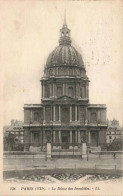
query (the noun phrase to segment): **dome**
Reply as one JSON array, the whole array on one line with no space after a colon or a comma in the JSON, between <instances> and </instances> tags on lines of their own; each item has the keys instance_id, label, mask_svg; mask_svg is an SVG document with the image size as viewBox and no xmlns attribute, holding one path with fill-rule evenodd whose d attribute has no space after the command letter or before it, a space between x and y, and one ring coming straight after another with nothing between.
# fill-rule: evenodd
<instances>
[{"instance_id":1,"label":"dome","mask_svg":"<svg viewBox=\"0 0 123 196\"><path fill-rule=\"evenodd\" d=\"M59 46L58 46L49 54L44 71L44 77L56 77L54 76L61 77L86 77L86 72L83 60L81 54L72 46L71 45L70 31L65 23L62 28L61 30L60 28L61 35L59 41Z\"/></svg>"},{"instance_id":2,"label":"dome","mask_svg":"<svg viewBox=\"0 0 123 196\"><path fill-rule=\"evenodd\" d=\"M80 53L78 52L77 51L73 46L65 44L62 44L60 45L53 50L52 54L51 52L47 60L46 65L47 68L55 66L75 66L82 67L84 66L84 62L83 61Z\"/></svg>"}]
</instances>

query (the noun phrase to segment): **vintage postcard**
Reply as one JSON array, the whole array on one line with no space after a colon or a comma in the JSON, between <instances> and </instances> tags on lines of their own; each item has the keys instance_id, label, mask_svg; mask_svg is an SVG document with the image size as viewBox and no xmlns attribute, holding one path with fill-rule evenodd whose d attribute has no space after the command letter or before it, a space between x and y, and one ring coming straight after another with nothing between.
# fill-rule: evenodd
<instances>
[{"instance_id":1,"label":"vintage postcard","mask_svg":"<svg viewBox=\"0 0 123 196\"><path fill-rule=\"evenodd\" d=\"M0 165L1 169L0 196L6 196L37 195L41 196L48 195L63 195L112 196L110 195L119 196L123 195L122 181L123 179L122 157L123 153L123 92L123 59L122 55L123 47L123 1L42 1L38 0L26 1L12 0L10 1L0 1L0 52L1 74L1 109L2 113L1 118L1 158Z\"/></svg>"}]
</instances>

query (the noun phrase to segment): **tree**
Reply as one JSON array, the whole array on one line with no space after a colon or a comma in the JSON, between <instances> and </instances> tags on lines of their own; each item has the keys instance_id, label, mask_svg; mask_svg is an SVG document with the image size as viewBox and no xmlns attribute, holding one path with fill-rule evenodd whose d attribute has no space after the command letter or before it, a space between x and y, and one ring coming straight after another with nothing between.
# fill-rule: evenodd
<instances>
[{"instance_id":1,"label":"tree","mask_svg":"<svg viewBox=\"0 0 123 196\"><path fill-rule=\"evenodd\" d=\"M4 150L11 151L22 151L23 149L23 144L21 144L21 142L17 139L15 135L11 133L9 133L9 135L5 137L3 142L4 144Z\"/></svg>"},{"instance_id":2,"label":"tree","mask_svg":"<svg viewBox=\"0 0 123 196\"><path fill-rule=\"evenodd\" d=\"M118 151L123 150L123 139L121 138L117 138L116 140L115 138L111 144L110 143L107 149L109 151Z\"/></svg>"}]
</instances>

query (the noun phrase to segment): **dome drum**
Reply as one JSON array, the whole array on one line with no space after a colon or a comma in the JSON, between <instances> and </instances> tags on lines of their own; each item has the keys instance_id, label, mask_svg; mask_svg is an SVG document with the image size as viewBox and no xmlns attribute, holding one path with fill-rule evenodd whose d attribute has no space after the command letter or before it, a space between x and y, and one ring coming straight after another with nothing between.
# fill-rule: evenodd
<instances>
[{"instance_id":1,"label":"dome drum","mask_svg":"<svg viewBox=\"0 0 123 196\"><path fill-rule=\"evenodd\" d=\"M66 77L64 76L73 77L81 77L85 78L86 76L86 72L84 68L76 67L72 66L68 66L64 67L62 66L57 67L45 68L44 73L44 77L50 77L54 76L55 77L62 76Z\"/></svg>"}]
</instances>

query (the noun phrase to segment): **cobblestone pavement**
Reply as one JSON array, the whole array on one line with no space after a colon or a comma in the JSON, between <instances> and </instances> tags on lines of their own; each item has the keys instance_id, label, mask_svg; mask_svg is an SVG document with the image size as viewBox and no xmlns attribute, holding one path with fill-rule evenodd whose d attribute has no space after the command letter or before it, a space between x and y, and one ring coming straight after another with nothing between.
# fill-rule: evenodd
<instances>
[{"instance_id":1,"label":"cobblestone pavement","mask_svg":"<svg viewBox=\"0 0 123 196\"><path fill-rule=\"evenodd\" d=\"M117 175L92 175L78 174L74 173L70 174L65 173L57 174L53 173L55 174L49 175L30 175L19 177L7 179L6 178L5 182L10 183L31 183L33 182L35 184L43 183L47 184L52 183L85 183L90 183L103 182L110 183L112 182L117 183L122 182L123 178Z\"/></svg>"}]
</instances>

